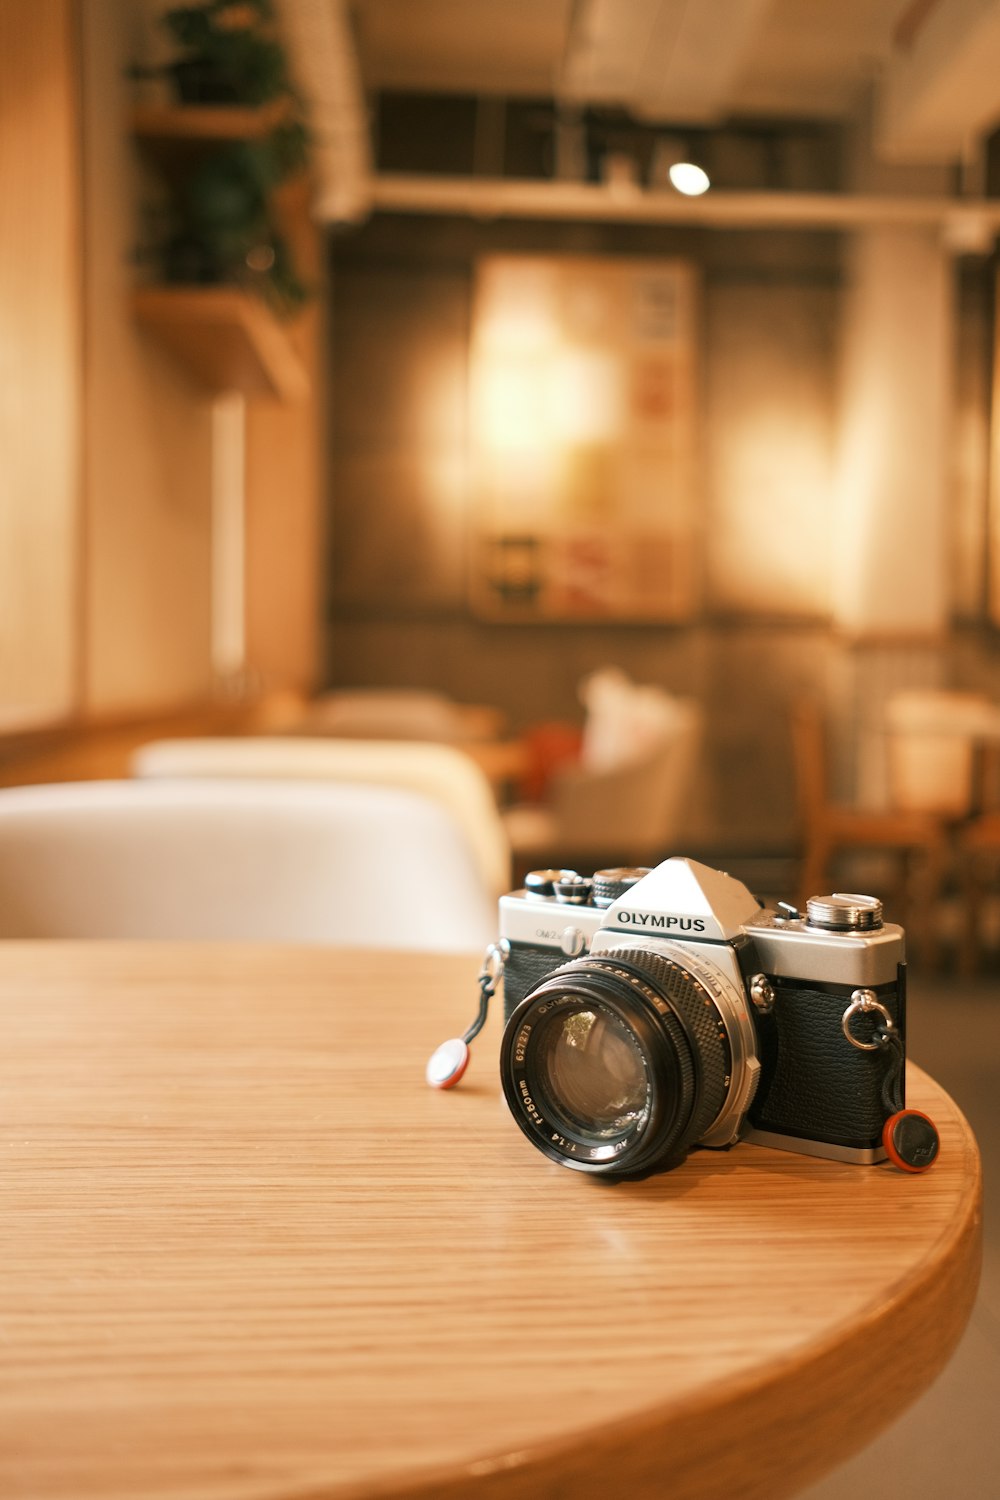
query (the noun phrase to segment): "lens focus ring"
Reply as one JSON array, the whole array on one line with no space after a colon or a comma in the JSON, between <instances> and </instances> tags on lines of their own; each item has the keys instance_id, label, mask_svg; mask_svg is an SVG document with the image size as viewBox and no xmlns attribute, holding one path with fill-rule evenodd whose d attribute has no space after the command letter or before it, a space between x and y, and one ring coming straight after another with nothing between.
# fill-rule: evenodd
<instances>
[{"instance_id":1,"label":"lens focus ring","mask_svg":"<svg viewBox=\"0 0 1000 1500\"><path fill-rule=\"evenodd\" d=\"M675 962L647 950L625 948L590 956L587 963L614 962L622 959L647 976L655 990L669 1002L688 1031L698 1062L696 1073L700 1080L700 1096L688 1132L689 1143L696 1143L709 1127L720 1111L725 1100L730 1065L729 1048L719 1014L701 983Z\"/></svg>"}]
</instances>

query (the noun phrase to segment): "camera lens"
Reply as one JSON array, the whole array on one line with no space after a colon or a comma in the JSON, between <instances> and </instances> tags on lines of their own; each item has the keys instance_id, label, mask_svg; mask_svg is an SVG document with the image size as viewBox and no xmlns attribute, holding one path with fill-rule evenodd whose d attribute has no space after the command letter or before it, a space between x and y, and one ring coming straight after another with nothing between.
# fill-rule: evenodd
<instances>
[{"instance_id":1,"label":"camera lens","mask_svg":"<svg viewBox=\"0 0 1000 1500\"><path fill-rule=\"evenodd\" d=\"M506 1026L501 1049L501 1076L507 1101L523 1133L544 1153L566 1165L598 1174L640 1174L675 1166L713 1123L724 1105L732 1071L728 1033L708 987L678 959L640 949L629 948L585 956L554 971L521 1001Z\"/></svg>"},{"instance_id":2,"label":"camera lens","mask_svg":"<svg viewBox=\"0 0 1000 1500\"><path fill-rule=\"evenodd\" d=\"M643 1055L634 1035L617 1014L592 1007L565 1007L548 1015L536 1045L536 1066L545 1102L552 1117L569 1134L580 1140L614 1140L641 1119L648 1105L648 1089Z\"/></svg>"}]
</instances>

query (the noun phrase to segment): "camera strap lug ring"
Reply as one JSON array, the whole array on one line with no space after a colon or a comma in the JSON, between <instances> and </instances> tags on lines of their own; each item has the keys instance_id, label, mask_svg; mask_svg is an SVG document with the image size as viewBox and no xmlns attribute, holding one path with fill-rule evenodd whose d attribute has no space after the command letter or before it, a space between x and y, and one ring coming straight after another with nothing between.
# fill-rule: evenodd
<instances>
[{"instance_id":1,"label":"camera strap lug ring","mask_svg":"<svg viewBox=\"0 0 1000 1500\"><path fill-rule=\"evenodd\" d=\"M480 989L479 1011L476 1019L464 1034L462 1039L467 1045L479 1034L486 1022L489 1004L503 976L507 959L510 951L510 943L505 937L495 942L491 942L486 949L481 969L477 978Z\"/></svg>"},{"instance_id":2,"label":"camera strap lug ring","mask_svg":"<svg viewBox=\"0 0 1000 1500\"><path fill-rule=\"evenodd\" d=\"M892 1017L870 989L857 989L852 992L851 1002L842 1018L842 1030L847 1040L857 1049L868 1051L878 1051L888 1043L889 1035L896 1030ZM882 1023L877 1034L877 1040L870 1042L861 1041L852 1033L851 1022L856 1015L874 1013L880 1016Z\"/></svg>"},{"instance_id":3,"label":"camera strap lug ring","mask_svg":"<svg viewBox=\"0 0 1000 1500\"><path fill-rule=\"evenodd\" d=\"M485 953L478 981L484 989L488 984L491 997L504 973L505 965L510 949L509 941L505 938L489 944Z\"/></svg>"}]
</instances>

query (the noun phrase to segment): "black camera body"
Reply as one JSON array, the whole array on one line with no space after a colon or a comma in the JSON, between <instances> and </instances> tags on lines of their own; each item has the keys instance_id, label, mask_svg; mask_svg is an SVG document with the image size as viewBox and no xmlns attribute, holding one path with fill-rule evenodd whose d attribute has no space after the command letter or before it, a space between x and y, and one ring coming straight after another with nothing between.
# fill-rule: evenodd
<instances>
[{"instance_id":1,"label":"black camera body","mask_svg":"<svg viewBox=\"0 0 1000 1500\"><path fill-rule=\"evenodd\" d=\"M583 877L571 871L539 871L500 902L506 1026L501 1047L501 1077L511 1112L532 1144L563 1164L589 1172L642 1175L676 1165L692 1146L723 1147L741 1139L861 1164L883 1160L887 1032L905 1045L905 948L902 928L882 921L881 904L872 897L839 894L811 899L804 916L788 905L765 909L739 880L691 860L673 857L652 870L618 868Z\"/></svg>"}]
</instances>

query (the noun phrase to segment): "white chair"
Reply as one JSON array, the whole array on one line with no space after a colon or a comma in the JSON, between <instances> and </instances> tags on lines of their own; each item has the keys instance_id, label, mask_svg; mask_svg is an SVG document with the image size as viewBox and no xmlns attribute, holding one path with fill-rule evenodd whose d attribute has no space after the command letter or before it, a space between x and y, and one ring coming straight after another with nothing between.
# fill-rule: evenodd
<instances>
[{"instance_id":1,"label":"white chair","mask_svg":"<svg viewBox=\"0 0 1000 1500\"><path fill-rule=\"evenodd\" d=\"M443 804L464 833L486 888L494 899L511 889L511 850L489 781L472 759L452 746L427 742L375 741L253 736L249 737L172 739L152 742L136 750L129 765L133 775L142 778L241 778L354 782L411 788Z\"/></svg>"},{"instance_id":2,"label":"white chair","mask_svg":"<svg viewBox=\"0 0 1000 1500\"><path fill-rule=\"evenodd\" d=\"M495 907L460 831L441 804L412 790L384 786L264 781L191 782L88 782L0 789L0 938L77 938L258 941L479 953L496 934Z\"/></svg>"},{"instance_id":3,"label":"white chair","mask_svg":"<svg viewBox=\"0 0 1000 1500\"><path fill-rule=\"evenodd\" d=\"M563 768L553 775L546 804L513 807L503 815L518 875L533 864L562 865L575 863L581 868L602 863L650 864L678 851L674 845L683 831L696 780L703 723L699 706L688 700L676 699L670 727L631 760L602 769L590 769L584 765Z\"/></svg>"}]
</instances>

